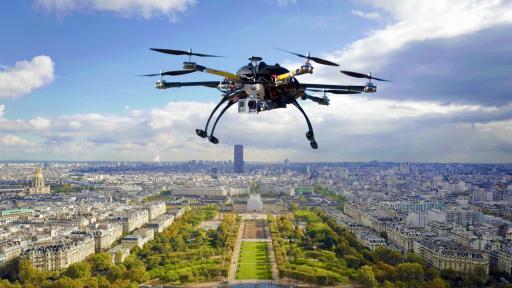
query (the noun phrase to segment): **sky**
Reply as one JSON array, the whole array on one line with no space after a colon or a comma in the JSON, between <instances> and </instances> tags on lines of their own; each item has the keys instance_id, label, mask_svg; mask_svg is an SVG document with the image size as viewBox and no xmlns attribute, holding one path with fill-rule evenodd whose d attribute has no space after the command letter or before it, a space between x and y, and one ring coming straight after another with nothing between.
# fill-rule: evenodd
<instances>
[{"instance_id":1,"label":"sky","mask_svg":"<svg viewBox=\"0 0 512 288\"><path fill-rule=\"evenodd\" d=\"M246 161L359 161L512 163L512 0L256 0L252 1L154 0L22 0L0 2L0 160L72 160L151 161L158 155L161 161L202 160L232 160L233 144L244 144ZM180 68L186 57L161 54L150 51L151 47L188 50L226 56L222 58L193 58L198 64L234 72L252 56L262 56L267 63L278 63L290 69L301 66L301 59L274 49L281 48L325 58L340 64L342 69L358 71L394 80L390 83L378 83L378 93L353 95L332 95L329 107L310 102L300 102L311 119L319 149L311 149L305 137L307 126L302 116L295 108L274 110L253 115L238 114L234 109L226 113L216 129L220 144L214 145L196 135L194 129L203 127L211 110L220 99L220 93L215 89L203 87L160 90L154 88L155 79L135 76ZM300 82L363 85L364 81L344 76L334 67L314 65L314 75L298 76ZM195 73L166 80L173 81L222 80L214 75Z\"/></svg>"}]
</instances>

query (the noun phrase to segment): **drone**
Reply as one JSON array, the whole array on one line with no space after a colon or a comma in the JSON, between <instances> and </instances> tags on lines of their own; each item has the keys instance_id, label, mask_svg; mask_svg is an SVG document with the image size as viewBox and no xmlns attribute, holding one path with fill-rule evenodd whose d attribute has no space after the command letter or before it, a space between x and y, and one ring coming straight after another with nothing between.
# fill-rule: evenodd
<instances>
[{"instance_id":1,"label":"drone","mask_svg":"<svg viewBox=\"0 0 512 288\"><path fill-rule=\"evenodd\" d=\"M209 68L198 64L192 61L192 56L203 57L224 57L220 56L193 52L190 48L188 51L156 48L150 48L150 50L166 54L188 56L188 61L183 62L182 70L167 71L154 74L147 74L138 76L160 76L154 88L162 89L197 86L216 88L221 92L221 100L210 113L204 129L196 129L196 134L202 138L207 138L211 143L218 144L219 140L214 135L215 129L222 116L229 108L237 103L239 113L257 113L286 107L291 105L297 108L305 118L308 128L305 136L313 149L318 149L318 145L315 139L312 125L307 115L297 100L309 100L322 105L329 105L327 94L347 94L374 93L378 90L371 80L384 81L390 81L365 74L351 71L341 70L340 72L351 77L368 79L367 83L361 86L353 85L309 84L301 83L297 80L297 76L314 73L312 62L323 65L334 66L340 66L339 64L320 58L311 56L309 52L305 55L281 49L276 49L305 59L304 63L297 69L290 71L277 63L273 65L266 64L261 57L253 56L249 58L249 63L241 68L235 73ZM222 81L174 82L168 82L162 78L166 76L178 76L195 72L202 72L223 77ZM215 114L224 103L225 105L216 118L209 134L208 129ZM322 93L321 97L311 95L306 92Z\"/></svg>"}]
</instances>

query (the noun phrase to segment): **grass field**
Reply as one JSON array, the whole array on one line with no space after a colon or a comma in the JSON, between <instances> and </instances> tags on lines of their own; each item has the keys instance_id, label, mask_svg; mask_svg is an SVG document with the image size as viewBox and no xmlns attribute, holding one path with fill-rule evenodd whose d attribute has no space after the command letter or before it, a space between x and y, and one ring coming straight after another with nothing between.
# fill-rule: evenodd
<instances>
[{"instance_id":1,"label":"grass field","mask_svg":"<svg viewBox=\"0 0 512 288\"><path fill-rule=\"evenodd\" d=\"M272 279L271 268L269 259L268 254L268 244L264 242L242 242L240 254L240 258L239 263L237 269L236 279L242 280L245 279Z\"/></svg>"}]
</instances>

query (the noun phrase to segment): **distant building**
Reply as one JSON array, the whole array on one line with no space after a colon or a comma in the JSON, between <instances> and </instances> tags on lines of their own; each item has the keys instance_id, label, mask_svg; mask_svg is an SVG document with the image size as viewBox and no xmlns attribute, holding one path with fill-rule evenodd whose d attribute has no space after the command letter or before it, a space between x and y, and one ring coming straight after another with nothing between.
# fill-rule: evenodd
<instances>
[{"instance_id":1,"label":"distant building","mask_svg":"<svg viewBox=\"0 0 512 288\"><path fill-rule=\"evenodd\" d=\"M41 246L30 248L24 251L21 257L24 258L29 259L35 268L44 271L54 271L63 269L74 263L84 260L91 254L95 253L95 242L92 234L84 233L77 233L61 238L57 243L48 243Z\"/></svg>"},{"instance_id":2,"label":"distant building","mask_svg":"<svg viewBox=\"0 0 512 288\"><path fill-rule=\"evenodd\" d=\"M45 183L43 175L42 168L38 167L37 166L32 182L32 186L24 189L24 193L27 194L49 194L50 192L50 187L49 185L45 185Z\"/></svg>"},{"instance_id":3,"label":"distant building","mask_svg":"<svg viewBox=\"0 0 512 288\"><path fill-rule=\"evenodd\" d=\"M136 229L141 227L149 222L149 215L148 210L137 210L128 213L125 215L118 216L114 216L109 218L109 222L121 223L123 227L123 233L128 233Z\"/></svg>"},{"instance_id":4,"label":"distant building","mask_svg":"<svg viewBox=\"0 0 512 288\"><path fill-rule=\"evenodd\" d=\"M156 201L146 205L146 209L148 210L149 218L149 220L151 220L155 219L166 212L166 205L164 201Z\"/></svg>"},{"instance_id":5,"label":"distant building","mask_svg":"<svg viewBox=\"0 0 512 288\"><path fill-rule=\"evenodd\" d=\"M121 244L131 249L132 248L136 246L140 247L138 248L143 248L144 245L148 242L154 239L154 229L143 228L137 230L130 235L123 237L121 241Z\"/></svg>"},{"instance_id":6,"label":"distant building","mask_svg":"<svg viewBox=\"0 0 512 288\"><path fill-rule=\"evenodd\" d=\"M22 250L21 245L19 241L6 241L2 243L0 243L0 275L3 275L6 271L8 267L12 265L15 259L20 255Z\"/></svg>"},{"instance_id":7,"label":"distant building","mask_svg":"<svg viewBox=\"0 0 512 288\"><path fill-rule=\"evenodd\" d=\"M7 219L9 220L16 219L23 216L32 216L34 211L31 209L22 208L18 209L0 210L0 219Z\"/></svg>"},{"instance_id":8,"label":"distant building","mask_svg":"<svg viewBox=\"0 0 512 288\"><path fill-rule=\"evenodd\" d=\"M262 199L260 194L250 194L249 198L241 199L236 199L233 203L233 212L238 213L281 213L287 211L287 205L283 202L278 199L268 198Z\"/></svg>"},{"instance_id":9,"label":"distant building","mask_svg":"<svg viewBox=\"0 0 512 288\"><path fill-rule=\"evenodd\" d=\"M96 228L98 229L93 232L95 243L95 251L98 253L107 249L110 248L113 243L121 237L123 232L123 228L121 224L117 223L103 223Z\"/></svg>"},{"instance_id":10,"label":"distant building","mask_svg":"<svg viewBox=\"0 0 512 288\"><path fill-rule=\"evenodd\" d=\"M453 241L445 240L441 238L434 238L432 239L424 239L413 242L413 251L424 259L427 263L440 270L451 269L467 273L471 273L478 267L483 269L488 275L489 269L489 255L485 252L463 246Z\"/></svg>"},{"instance_id":11,"label":"distant building","mask_svg":"<svg viewBox=\"0 0 512 288\"><path fill-rule=\"evenodd\" d=\"M243 145L235 145L234 148L234 172L237 173L243 173L244 171L244 166L243 149Z\"/></svg>"},{"instance_id":12,"label":"distant building","mask_svg":"<svg viewBox=\"0 0 512 288\"><path fill-rule=\"evenodd\" d=\"M172 191L173 195L180 196L203 197L223 197L227 196L227 192L225 187L221 186L173 186Z\"/></svg>"}]
</instances>

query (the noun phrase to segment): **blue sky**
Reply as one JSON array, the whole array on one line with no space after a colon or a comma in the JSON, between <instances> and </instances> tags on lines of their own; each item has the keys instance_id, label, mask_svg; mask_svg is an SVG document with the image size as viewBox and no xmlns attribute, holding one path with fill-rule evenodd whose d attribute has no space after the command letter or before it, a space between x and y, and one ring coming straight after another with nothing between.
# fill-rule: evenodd
<instances>
[{"instance_id":1,"label":"blue sky","mask_svg":"<svg viewBox=\"0 0 512 288\"><path fill-rule=\"evenodd\" d=\"M318 0L201 1L185 0L112 1L102 0L26 0L22 1L3 1L0 5L0 123L0 159L125 160L150 160L158 154L161 160L230 159L233 144L245 144L248 160L279 161L287 157L293 161L363 161L367 160L445 162L512 162L512 98L512 64L509 59L512 52L512 3L508 1L469 0L451 1ZM194 129L202 126L219 96L216 90L203 88L156 90L153 86L156 79L134 76L169 69L179 69L186 58L150 52L149 47L184 49L229 56L221 59L194 58L199 64L235 72L251 55L262 56L267 63L279 62L292 69L302 60L273 49L277 47L304 53L309 52L341 64L344 69L375 73L379 76L395 80L394 84L381 84L377 93L369 95L333 95L329 107L304 102L304 109L310 114L320 147L318 151L311 150L304 136L305 122L294 109L267 112L256 115L239 115L231 110L218 128L221 144L213 145L195 136ZM303 77L299 81L337 84L359 84L363 82L345 77L332 67L315 66L315 75ZM178 81L221 80L213 75L196 73L172 79Z\"/></svg>"},{"instance_id":2,"label":"blue sky","mask_svg":"<svg viewBox=\"0 0 512 288\"><path fill-rule=\"evenodd\" d=\"M166 15L159 15L147 20L137 15L130 17L110 12L87 11L65 12L48 11L29 1L10 1L3 3L0 32L6 39L1 49L0 64L11 66L20 59L29 59L36 55L49 55L55 63L55 81L43 89L39 89L21 99L5 100L8 109L5 115L15 118L29 118L33 115L48 116L95 111L105 113L124 113L126 105L143 109L165 104L170 100L212 100L219 96L215 91L208 91L200 88L176 91L156 91L153 87L153 79L134 77L134 75L157 72L161 69L179 69L186 58L163 55L150 51L149 47L158 47L202 51L230 56L224 59L196 59L199 63L234 71L247 62L248 57L254 55L262 56L268 62L278 62L292 58L272 48L281 47L306 53L308 49L319 54L334 50L363 36L367 30L378 24L350 14L353 7L349 2L335 1L312 1L281 6L268 0L255 1L207 1L199 2L183 13L177 13L175 21ZM199 74L181 77L185 80L217 80L217 77Z\"/></svg>"}]
</instances>

